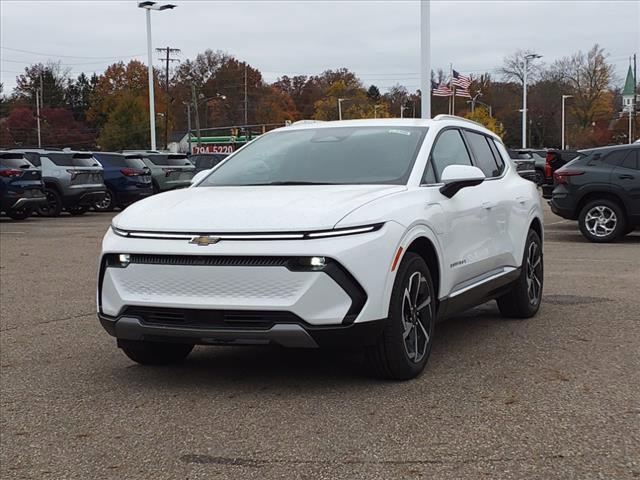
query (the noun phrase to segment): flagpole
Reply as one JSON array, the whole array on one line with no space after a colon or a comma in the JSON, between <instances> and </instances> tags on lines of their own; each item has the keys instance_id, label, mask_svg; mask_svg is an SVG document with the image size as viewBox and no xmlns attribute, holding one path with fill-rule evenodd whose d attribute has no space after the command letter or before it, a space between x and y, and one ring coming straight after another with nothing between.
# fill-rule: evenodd
<instances>
[{"instance_id":1,"label":"flagpole","mask_svg":"<svg viewBox=\"0 0 640 480\"><path fill-rule=\"evenodd\" d=\"M450 63L450 83L449 87L452 93L452 94L449 100L449 114L452 115L453 113L452 102L454 98L453 83L452 85L453 77L453 70L452 63Z\"/></svg>"}]
</instances>

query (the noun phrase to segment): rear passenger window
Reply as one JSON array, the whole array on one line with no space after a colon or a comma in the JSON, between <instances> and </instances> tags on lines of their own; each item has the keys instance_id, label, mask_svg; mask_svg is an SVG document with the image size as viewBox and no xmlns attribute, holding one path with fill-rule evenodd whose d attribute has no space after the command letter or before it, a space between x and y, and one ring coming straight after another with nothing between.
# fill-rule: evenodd
<instances>
[{"instance_id":1,"label":"rear passenger window","mask_svg":"<svg viewBox=\"0 0 640 480\"><path fill-rule=\"evenodd\" d=\"M436 182L440 180L442 173L447 166L452 165L472 165L470 157L460 131L456 129L449 129L440 134L436 141L435 145L432 150L430 158L430 163L435 171ZM425 183L433 183L433 181L429 182L427 180L429 169L425 173Z\"/></svg>"},{"instance_id":2,"label":"rear passenger window","mask_svg":"<svg viewBox=\"0 0 640 480\"><path fill-rule=\"evenodd\" d=\"M465 135L474 154L474 157L477 163L477 167L481 169L487 178L499 176L500 172L497 165L492 151L489 145L489 139L484 135L469 131L465 131Z\"/></svg>"},{"instance_id":3,"label":"rear passenger window","mask_svg":"<svg viewBox=\"0 0 640 480\"><path fill-rule=\"evenodd\" d=\"M639 170L640 168L640 164L639 166L640 161L639 157L638 150L633 150L627 155L623 161L621 166L625 168Z\"/></svg>"},{"instance_id":4,"label":"rear passenger window","mask_svg":"<svg viewBox=\"0 0 640 480\"><path fill-rule=\"evenodd\" d=\"M605 155L602 159L602 162L614 166L620 166L624 158L628 152L627 150L618 150Z\"/></svg>"},{"instance_id":5,"label":"rear passenger window","mask_svg":"<svg viewBox=\"0 0 640 480\"><path fill-rule=\"evenodd\" d=\"M503 159L498 148L495 140L489 138L488 142L494 156L498 170L498 175L501 175L505 168L505 164Z\"/></svg>"}]
</instances>

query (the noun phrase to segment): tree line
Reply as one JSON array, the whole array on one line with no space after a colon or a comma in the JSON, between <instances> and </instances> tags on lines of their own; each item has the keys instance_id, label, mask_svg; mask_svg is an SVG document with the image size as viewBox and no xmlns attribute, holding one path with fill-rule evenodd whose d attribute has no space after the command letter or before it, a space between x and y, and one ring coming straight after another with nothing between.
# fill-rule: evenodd
<instances>
[{"instance_id":1,"label":"tree line","mask_svg":"<svg viewBox=\"0 0 640 480\"><path fill-rule=\"evenodd\" d=\"M355 73L346 68L325 71L317 75L282 76L272 83L266 82L259 70L224 52L207 50L171 69L168 79L161 69L155 71L154 76L158 145L163 146L170 132L187 132L187 111L191 109L192 129L199 127L203 135L213 128L252 125L276 125L301 119L336 120L339 114L338 99L344 99L341 103L342 119L400 117L420 117L421 91L411 91L399 83L382 93L376 85L366 86ZM16 86L11 95L0 94L0 147L37 146L36 95L42 96L40 113L42 144L48 146L111 150L149 148L149 116L147 66L138 61L112 63L102 74L81 74L74 78L57 62L40 63L29 66L16 79ZM561 96L567 94L566 133L567 144L576 148L627 142L627 120L621 117L620 88L625 79L615 78L614 69L602 47L594 45L590 50L559 59L549 65L538 62L528 63L528 145L535 147L556 147L560 146ZM473 99L455 98L455 114L479 121L502 136L507 146L519 146L521 136L522 82L527 51L517 51L505 58L498 72L473 75L470 90ZM432 115L449 112L449 98L432 97ZM446 71L432 71L432 81L447 82Z\"/></svg>"}]
</instances>

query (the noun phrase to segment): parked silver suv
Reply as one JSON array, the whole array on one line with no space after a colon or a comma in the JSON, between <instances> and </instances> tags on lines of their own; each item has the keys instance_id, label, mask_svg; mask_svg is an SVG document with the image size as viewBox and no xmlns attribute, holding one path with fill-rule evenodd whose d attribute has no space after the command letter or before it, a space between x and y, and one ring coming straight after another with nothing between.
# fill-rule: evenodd
<instances>
[{"instance_id":1,"label":"parked silver suv","mask_svg":"<svg viewBox=\"0 0 640 480\"><path fill-rule=\"evenodd\" d=\"M70 151L43 149L14 149L10 151L22 153L33 164L41 169L48 203L37 210L41 216L58 216L63 208L72 215L79 215L84 213L95 203L102 200L106 192L106 188L103 179L103 169L91 153Z\"/></svg>"}]
</instances>

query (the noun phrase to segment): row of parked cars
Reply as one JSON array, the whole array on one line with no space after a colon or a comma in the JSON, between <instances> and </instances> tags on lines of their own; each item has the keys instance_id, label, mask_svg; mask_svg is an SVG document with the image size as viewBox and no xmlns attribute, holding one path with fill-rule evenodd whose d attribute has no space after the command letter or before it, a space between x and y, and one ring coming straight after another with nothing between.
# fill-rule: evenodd
<instances>
[{"instance_id":1,"label":"row of parked cars","mask_svg":"<svg viewBox=\"0 0 640 480\"><path fill-rule=\"evenodd\" d=\"M138 200L157 193L188 186L194 174L199 171L212 168L224 158L225 154L204 154L188 157L182 154L171 154L153 151L93 152L79 152L56 149L40 149L27 148L0 151L0 210L15 220L22 220L35 213L41 216L54 217L65 211L72 215L80 215L92 208L97 211L110 211L116 208L124 208Z\"/></svg>"}]
</instances>

